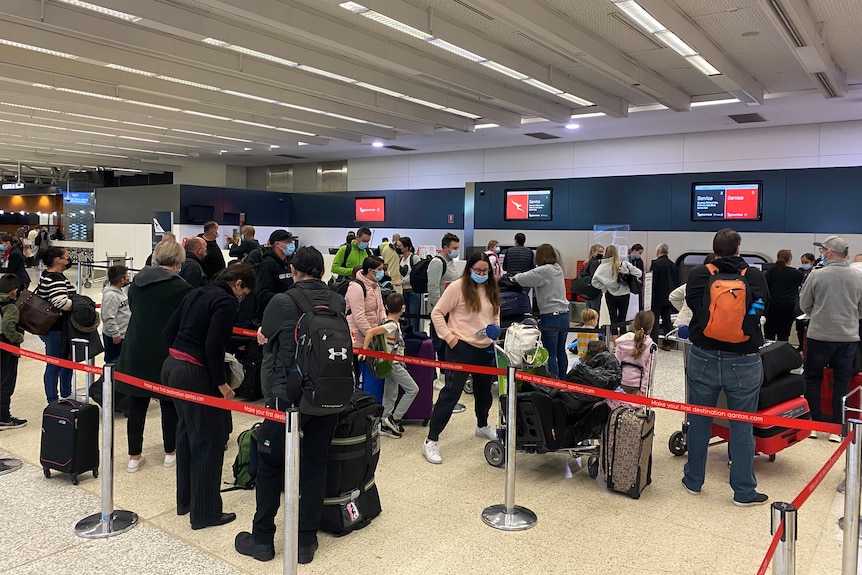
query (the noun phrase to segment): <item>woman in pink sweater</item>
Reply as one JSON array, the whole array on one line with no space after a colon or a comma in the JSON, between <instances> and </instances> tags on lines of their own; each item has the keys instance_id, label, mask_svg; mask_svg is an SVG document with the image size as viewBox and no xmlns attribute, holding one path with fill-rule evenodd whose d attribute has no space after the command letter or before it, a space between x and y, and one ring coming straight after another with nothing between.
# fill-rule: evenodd
<instances>
[{"instance_id":1,"label":"woman in pink sweater","mask_svg":"<svg viewBox=\"0 0 862 575\"><path fill-rule=\"evenodd\" d=\"M345 295L346 307L348 311L347 320L354 341L359 346L363 345L367 331L382 324L386 319L386 314L383 303L379 283L384 274L384 264L382 260L369 256L363 261L362 270L356 273L356 279L350 283Z\"/></svg>"},{"instance_id":2,"label":"woman in pink sweater","mask_svg":"<svg viewBox=\"0 0 862 575\"><path fill-rule=\"evenodd\" d=\"M487 255L478 251L468 258L464 271L461 277L449 285L431 312L432 321L437 334L448 346L446 360L455 363L496 367L496 356L492 340L485 335L484 330L489 324L499 324L500 300L499 290ZM441 464L438 442L439 436L451 417L452 410L460 397L469 372L455 371L440 392L431 416L428 437L423 444L423 454L430 463ZM487 439L496 439L496 433L487 423L492 402L491 385L495 376L484 374L472 373L477 426L475 436Z\"/></svg>"}]
</instances>

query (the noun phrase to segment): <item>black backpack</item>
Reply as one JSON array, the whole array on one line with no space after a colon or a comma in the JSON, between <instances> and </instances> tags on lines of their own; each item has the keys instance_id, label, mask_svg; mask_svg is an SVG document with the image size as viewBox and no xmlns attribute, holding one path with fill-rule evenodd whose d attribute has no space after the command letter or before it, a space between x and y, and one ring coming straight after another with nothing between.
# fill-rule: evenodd
<instances>
[{"instance_id":1,"label":"black backpack","mask_svg":"<svg viewBox=\"0 0 862 575\"><path fill-rule=\"evenodd\" d=\"M310 415L327 415L341 412L350 400L356 384L353 367L353 343L345 314L332 308L332 296L328 306L314 305L309 296L300 289L293 289L285 292L303 312L295 327L296 355L296 371L291 374L299 377L303 393L299 408L302 413Z\"/></svg>"},{"instance_id":2,"label":"black backpack","mask_svg":"<svg viewBox=\"0 0 862 575\"><path fill-rule=\"evenodd\" d=\"M414 293L428 293L428 267L435 257L440 259L443 264L445 273L446 261L442 256L437 255L433 257L429 256L415 264L410 273L410 285Z\"/></svg>"}]
</instances>

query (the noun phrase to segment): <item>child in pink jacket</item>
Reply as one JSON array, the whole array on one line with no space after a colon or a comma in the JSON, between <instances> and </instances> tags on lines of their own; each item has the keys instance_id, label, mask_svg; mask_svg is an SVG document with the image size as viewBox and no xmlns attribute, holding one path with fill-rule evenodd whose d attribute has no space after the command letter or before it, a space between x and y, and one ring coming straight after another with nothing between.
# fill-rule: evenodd
<instances>
[{"instance_id":1,"label":"child in pink jacket","mask_svg":"<svg viewBox=\"0 0 862 575\"><path fill-rule=\"evenodd\" d=\"M645 395L650 378L652 356L650 352L653 342L649 334L653 328L655 319L652 311L645 310L638 313L634 318L633 325L634 332L628 332L620 336L615 343L615 356L622 368L622 377L621 386L627 393L635 395Z\"/></svg>"}]
</instances>

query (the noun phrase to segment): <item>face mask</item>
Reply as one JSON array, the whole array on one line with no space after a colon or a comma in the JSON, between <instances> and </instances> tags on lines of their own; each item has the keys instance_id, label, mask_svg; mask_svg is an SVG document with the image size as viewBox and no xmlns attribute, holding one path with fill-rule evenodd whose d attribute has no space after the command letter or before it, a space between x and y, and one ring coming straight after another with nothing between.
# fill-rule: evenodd
<instances>
[{"instance_id":1,"label":"face mask","mask_svg":"<svg viewBox=\"0 0 862 575\"><path fill-rule=\"evenodd\" d=\"M494 252L498 254L502 251L501 250L500 246L496 246L494 249Z\"/></svg>"},{"instance_id":2,"label":"face mask","mask_svg":"<svg viewBox=\"0 0 862 575\"><path fill-rule=\"evenodd\" d=\"M384 271L383 270L379 270L375 272L375 281L379 282L383 280L384 275Z\"/></svg>"},{"instance_id":3,"label":"face mask","mask_svg":"<svg viewBox=\"0 0 862 575\"><path fill-rule=\"evenodd\" d=\"M632 257L635 259L639 259L637 260L641 259L641 255L640 254L636 254Z\"/></svg>"},{"instance_id":4,"label":"face mask","mask_svg":"<svg viewBox=\"0 0 862 575\"><path fill-rule=\"evenodd\" d=\"M402 248L394 247L395 250L398 255L403 255L404 251Z\"/></svg>"},{"instance_id":5,"label":"face mask","mask_svg":"<svg viewBox=\"0 0 862 575\"><path fill-rule=\"evenodd\" d=\"M595 258L598 260L604 259L603 258L603 254L596 254Z\"/></svg>"},{"instance_id":6,"label":"face mask","mask_svg":"<svg viewBox=\"0 0 862 575\"><path fill-rule=\"evenodd\" d=\"M807 270L811 269L812 265L810 264L802 264L800 269Z\"/></svg>"},{"instance_id":7,"label":"face mask","mask_svg":"<svg viewBox=\"0 0 862 575\"><path fill-rule=\"evenodd\" d=\"M4 244L0 244L0 253L2 253L6 251L7 249L6 245Z\"/></svg>"},{"instance_id":8,"label":"face mask","mask_svg":"<svg viewBox=\"0 0 862 575\"><path fill-rule=\"evenodd\" d=\"M486 282L487 281L489 276L487 275L479 275L474 272L471 272L471 279L478 284L482 284Z\"/></svg>"},{"instance_id":9,"label":"face mask","mask_svg":"<svg viewBox=\"0 0 862 575\"><path fill-rule=\"evenodd\" d=\"M459 251L458 250L454 250L450 252L450 258L454 260L455 259L457 259L459 255Z\"/></svg>"},{"instance_id":10,"label":"face mask","mask_svg":"<svg viewBox=\"0 0 862 575\"><path fill-rule=\"evenodd\" d=\"M364 250L367 249L368 245L368 242L358 242L357 246L360 250Z\"/></svg>"},{"instance_id":11,"label":"face mask","mask_svg":"<svg viewBox=\"0 0 862 575\"><path fill-rule=\"evenodd\" d=\"M290 256L291 255L296 251L296 247L295 243L288 243L283 251L286 255Z\"/></svg>"},{"instance_id":12,"label":"face mask","mask_svg":"<svg viewBox=\"0 0 862 575\"><path fill-rule=\"evenodd\" d=\"M65 265L65 269L70 269L72 267L73 263L70 261L68 261Z\"/></svg>"}]
</instances>

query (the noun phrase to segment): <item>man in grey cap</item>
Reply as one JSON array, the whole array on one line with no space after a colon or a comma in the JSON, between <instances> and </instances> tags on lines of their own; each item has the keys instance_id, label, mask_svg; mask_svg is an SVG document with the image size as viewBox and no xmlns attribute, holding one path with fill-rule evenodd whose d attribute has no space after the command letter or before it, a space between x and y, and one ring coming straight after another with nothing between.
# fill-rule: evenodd
<instances>
[{"instance_id":1,"label":"man in grey cap","mask_svg":"<svg viewBox=\"0 0 862 575\"><path fill-rule=\"evenodd\" d=\"M805 397L808 402L812 419L818 421L825 421L821 408L821 384L824 369L828 364L833 369L832 422L842 424L842 397L848 393L860 340L859 331L859 322L862 317L862 276L848 266L849 245L843 237L831 234L821 242L815 242L825 263L822 268L812 271L803 285L800 295L800 307L810 318L809 322L804 370L805 386ZM842 437L831 433L828 440L839 443ZM816 432L812 432L811 437L816 439Z\"/></svg>"}]
</instances>

